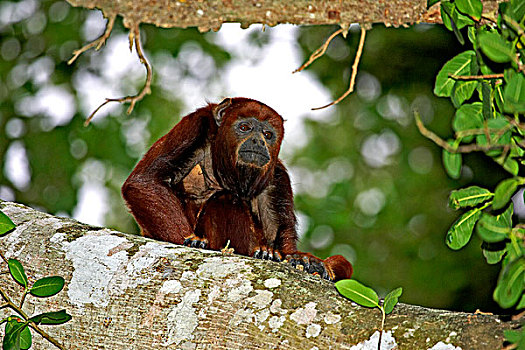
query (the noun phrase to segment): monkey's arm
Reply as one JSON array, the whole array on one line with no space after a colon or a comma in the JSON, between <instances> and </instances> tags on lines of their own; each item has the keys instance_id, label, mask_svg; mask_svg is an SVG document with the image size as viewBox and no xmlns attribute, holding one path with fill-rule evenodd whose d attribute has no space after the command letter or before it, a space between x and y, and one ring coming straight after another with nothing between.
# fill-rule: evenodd
<instances>
[{"instance_id":1,"label":"monkey's arm","mask_svg":"<svg viewBox=\"0 0 525 350\"><path fill-rule=\"evenodd\" d=\"M284 259L291 263L294 267L301 264L306 272L313 273L317 273L323 277L335 281L350 278L353 271L352 266L343 256L339 255L332 256L324 260L320 259L309 253L297 251L296 218L294 212L293 199L293 195L289 177L283 164L278 161L274 174L273 185L272 206L275 210L274 212L277 217L278 225L279 229L275 240L274 249L282 254Z\"/></svg>"},{"instance_id":2,"label":"monkey's arm","mask_svg":"<svg viewBox=\"0 0 525 350\"><path fill-rule=\"evenodd\" d=\"M215 105L209 105L186 116L172 129L152 146L136 166L122 187L122 195L145 236L175 243L182 244L185 237L191 235L193 230L184 211L183 204L173 191L172 186L180 182L192 169L199 162L203 150L210 138L216 131L216 126L213 120L212 110Z\"/></svg>"}]
</instances>

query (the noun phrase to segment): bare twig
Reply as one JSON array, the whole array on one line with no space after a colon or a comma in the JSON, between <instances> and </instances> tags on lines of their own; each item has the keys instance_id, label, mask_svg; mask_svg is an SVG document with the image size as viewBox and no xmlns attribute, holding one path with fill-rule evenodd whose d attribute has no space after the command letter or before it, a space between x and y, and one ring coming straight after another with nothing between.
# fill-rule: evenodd
<instances>
[{"instance_id":1,"label":"bare twig","mask_svg":"<svg viewBox=\"0 0 525 350\"><path fill-rule=\"evenodd\" d=\"M481 146L476 144L472 144L455 147L451 146L448 142L444 140L434 133L426 128L422 122L419 114L416 110L414 113L416 124L421 134L431 140L439 146L445 150L450 153L468 153L476 151L486 151L496 149L500 149L508 146L504 144L490 144L490 140L488 139L489 145L485 146Z\"/></svg>"},{"instance_id":2,"label":"bare twig","mask_svg":"<svg viewBox=\"0 0 525 350\"><path fill-rule=\"evenodd\" d=\"M366 29L363 27L361 27L361 34L359 43L354 62L352 66L352 72L349 87L347 91L336 100L324 106L320 107L312 108L312 110L316 110L323 109L329 107L338 103L351 93L354 89L355 81L357 73L357 70L360 59L362 52L365 40L366 33Z\"/></svg>"},{"instance_id":3,"label":"bare twig","mask_svg":"<svg viewBox=\"0 0 525 350\"><path fill-rule=\"evenodd\" d=\"M8 259L6 258L2 252L0 252L0 258L6 263L8 263Z\"/></svg>"},{"instance_id":4,"label":"bare twig","mask_svg":"<svg viewBox=\"0 0 525 350\"><path fill-rule=\"evenodd\" d=\"M70 66L81 54L90 49L94 46L97 51L103 46L110 35L114 25L116 15L112 15L112 16L108 18L108 22L106 26L105 32L98 38L90 43L77 50L73 51L74 56L67 62Z\"/></svg>"},{"instance_id":5,"label":"bare twig","mask_svg":"<svg viewBox=\"0 0 525 350\"><path fill-rule=\"evenodd\" d=\"M499 79L504 78L504 74L502 73L501 74L497 74L477 75L472 75L466 76L449 74L450 79L461 80L469 80L488 79Z\"/></svg>"},{"instance_id":6,"label":"bare twig","mask_svg":"<svg viewBox=\"0 0 525 350\"><path fill-rule=\"evenodd\" d=\"M136 103L144 98L144 96L151 92L152 70L151 66L146 59L143 53L142 48L140 41L140 35L139 26L137 23L130 31L129 37L130 43L130 48L132 48L132 44L134 43L137 53L141 63L145 66L147 74L145 84L142 89L138 94L131 96L127 96L120 98L106 98L106 101L104 102L95 109L85 121L84 125L87 126L93 118L96 113L104 106L110 102L131 103L127 111L127 115L131 113Z\"/></svg>"},{"instance_id":7,"label":"bare twig","mask_svg":"<svg viewBox=\"0 0 525 350\"><path fill-rule=\"evenodd\" d=\"M309 58L307 62L306 62L301 66L292 72L293 73L299 72L306 68L311 64L318 58L324 55L330 43L335 37L343 32L343 29L339 29L332 34L330 36L321 47L318 48Z\"/></svg>"}]
</instances>

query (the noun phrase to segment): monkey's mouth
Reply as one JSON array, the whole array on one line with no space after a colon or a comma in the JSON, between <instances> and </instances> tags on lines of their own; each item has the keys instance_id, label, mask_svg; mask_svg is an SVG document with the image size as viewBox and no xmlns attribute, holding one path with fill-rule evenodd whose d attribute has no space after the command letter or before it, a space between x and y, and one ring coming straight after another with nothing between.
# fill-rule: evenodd
<instances>
[{"instance_id":1,"label":"monkey's mouth","mask_svg":"<svg viewBox=\"0 0 525 350\"><path fill-rule=\"evenodd\" d=\"M270 155L266 152L261 151L257 150L240 150L239 153L239 160L243 162L244 163L252 164L261 167L267 164L270 160Z\"/></svg>"}]
</instances>

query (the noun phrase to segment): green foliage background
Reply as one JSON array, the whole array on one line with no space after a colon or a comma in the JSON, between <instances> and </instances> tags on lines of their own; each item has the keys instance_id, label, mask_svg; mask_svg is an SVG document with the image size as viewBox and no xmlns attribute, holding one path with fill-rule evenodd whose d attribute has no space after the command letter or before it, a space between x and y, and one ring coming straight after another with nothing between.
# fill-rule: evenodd
<instances>
[{"instance_id":1,"label":"green foliage background","mask_svg":"<svg viewBox=\"0 0 525 350\"><path fill-rule=\"evenodd\" d=\"M315 121L313 117L306 122L308 144L284 161L298 176L294 177L298 190L295 203L305 232L300 247L321 256L342 253L354 262L355 278L384 294L395 287L404 286L403 302L451 309L497 311L492 294L500 267L485 264L477 237L463 250L454 253L444 245L445 233L457 215L447 208L448 193L453 189L471 183L492 189L505 175L501 169L492 166L482 155L468 155L463 162L468 166L458 181L447 177L441 164L441 150L420 135L412 119L411 108L417 107L427 125L445 138L451 135L450 122L455 110L448 100L435 97L432 92L436 74L446 61L463 50L452 33L439 26L420 25L409 29L397 29L375 26L368 34L358 76L357 92L332 109L333 116L327 121ZM1 193L11 199L57 214L72 215L79 198L79 189L91 176L102 182L108 190L110 210L106 217L106 226L127 232L137 232L137 227L123 204L119 188L144 150L179 121L182 102L172 91L181 90L182 86L165 86L155 74L151 94L137 104L131 116L125 116L125 108L118 108L110 116L98 119L87 128L82 127L86 114L81 108L82 102L73 82L83 68L96 76L101 74L95 60L101 53L87 52L72 67L66 64L73 50L87 43L80 28L90 11L72 8L63 1L27 2L37 8L18 20L0 22L0 155L3 170L0 174ZM187 67L183 74L205 83L218 76L232 56L215 43L215 33L200 34L196 29L160 29L142 24L145 52L157 71L162 58L178 59L185 44L190 43L213 61L212 69L204 76ZM352 30L347 39L336 38L325 56L308 68L336 97L346 89L358 37ZM75 96L75 114L71 120L55 127L44 113L24 114L21 105L45 86L59 86ZM32 180L26 188L17 188L6 175L6 152L15 143L24 146L30 166ZM377 140L382 135L398 146L383 166L373 167L365 160L362 151L367 140ZM301 27L298 39L306 59L335 29L331 27ZM49 80L43 84L31 76L29 68L44 57L51 60L53 68ZM125 93L134 93L144 82L130 74L118 83ZM134 143L126 136L133 125L144 125L141 142ZM250 36L250 40L262 46L271 40L271 27L265 32ZM5 17L15 3L1 2L0 15ZM118 19L112 37L126 33ZM368 75L374 91L369 94L363 77ZM217 98L229 92L226 86Z\"/></svg>"}]
</instances>

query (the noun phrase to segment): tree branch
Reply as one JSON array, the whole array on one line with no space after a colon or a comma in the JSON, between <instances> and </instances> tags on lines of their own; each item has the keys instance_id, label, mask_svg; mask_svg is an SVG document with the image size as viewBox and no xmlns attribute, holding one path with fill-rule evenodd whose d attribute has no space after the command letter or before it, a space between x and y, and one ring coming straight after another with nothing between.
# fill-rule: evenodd
<instances>
[{"instance_id":1,"label":"tree branch","mask_svg":"<svg viewBox=\"0 0 525 350\"><path fill-rule=\"evenodd\" d=\"M332 283L296 270L285 264L185 247L82 224L73 220L40 213L19 204L0 201L0 209L17 224L25 223L7 239L0 238L0 251L8 251L23 264L31 267L35 275L61 275L66 281L65 291L50 298L29 298L25 303L27 309L43 312L64 308L74 318L66 324L45 328L51 335L70 349L93 349L103 348L118 350L133 348L149 350L172 348L218 348L255 350L263 348L344 349L367 342L377 344L382 317L378 310L359 307L337 293ZM402 304L398 304L392 313L387 316L382 337L401 349L428 349L441 342L466 349L500 349L504 340L502 331L519 326L519 321L502 321L497 316L452 312ZM7 276L0 276L0 285L12 294L20 288ZM46 340L34 337L34 349L45 349L49 347ZM7 309L0 309L0 319L9 315ZM21 248L8 250L14 245Z\"/></svg>"},{"instance_id":2,"label":"tree branch","mask_svg":"<svg viewBox=\"0 0 525 350\"><path fill-rule=\"evenodd\" d=\"M421 22L428 23L442 23L438 4L426 9L427 0L391 0L387 1L367 0L277 0L270 1L256 0L249 1L231 0L185 1L180 0L160 1L139 0L129 1L99 0L67 0L72 6L80 6L91 9L96 8L101 9L107 17L111 15L121 15L124 19L124 24L130 28L135 23L149 23L163 28L180 27L178 28L197 27L202 31L218 30L222 24L231 22L240 23L245 27L257 23L273 26L284 23L307 25L339 25L343 28L347 27L352 23L383 23L388 26L403 26ZM498 4L501 0L483 0L483 13L490 18L494 17Z\"/></svg>"}]
</instances>

